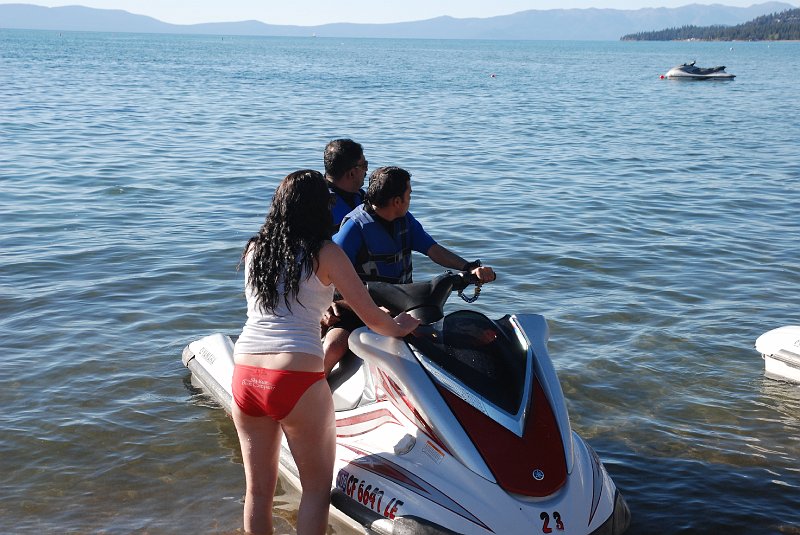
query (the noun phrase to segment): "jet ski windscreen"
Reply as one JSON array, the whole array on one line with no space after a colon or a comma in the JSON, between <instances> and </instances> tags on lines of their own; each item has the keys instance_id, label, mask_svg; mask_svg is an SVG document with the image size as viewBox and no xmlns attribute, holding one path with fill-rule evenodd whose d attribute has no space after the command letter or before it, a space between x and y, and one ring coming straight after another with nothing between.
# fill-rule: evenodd
<instances>
[{"instance_id":1,"label":"jet ski windscreen","mask_svg":"<svg viewBox=\"0 0 800 535\"><path fill-rule=\"evenodd\" d=\"M527 350L519 341L507 316L495 322L482 314L471 311L457 311L444 318L441 332L434 330L416 337L409 337L410 344L440 367L474 392L510 414L517 414L523 393L526 370Z\"/></svg>"}]
</instances>

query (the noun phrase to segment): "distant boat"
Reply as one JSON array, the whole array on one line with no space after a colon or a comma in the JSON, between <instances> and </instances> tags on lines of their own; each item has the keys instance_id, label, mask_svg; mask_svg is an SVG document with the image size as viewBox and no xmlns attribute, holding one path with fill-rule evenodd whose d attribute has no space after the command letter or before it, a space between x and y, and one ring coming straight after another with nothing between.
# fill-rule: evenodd
<instances>
[{"instance_id":1,"label":"distant boat","mask_svg":"<svg viewBox=\"0 0 800 535\"><path fill-rule=\"evenodd\" d=\"M725 66L718 66L706 68L697 67L694 61L671 68L662 78L675 79L698 80L716 79L719 80L732 80L736 75L725 72Z\"/></svg>"},{"instance_id":2,"label":"distant boat","mask_svg":"<svg viewBox=\"0 0 800 535\"><path fill-rule=\"evenodd\" d=\"M767 377L800 383L800 326L786 326L771 330L759 336L755 343L756 350L761 353L765 363L765 373Z\"/></svg>"}]
</instances>

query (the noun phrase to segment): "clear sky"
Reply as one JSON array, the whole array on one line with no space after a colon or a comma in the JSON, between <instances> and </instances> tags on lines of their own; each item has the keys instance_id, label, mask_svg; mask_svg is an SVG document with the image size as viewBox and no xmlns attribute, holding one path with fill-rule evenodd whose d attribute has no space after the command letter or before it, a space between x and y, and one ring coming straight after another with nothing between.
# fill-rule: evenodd
<instances>
[{"instance_id":1,"label":"clear sky","mask_svg":"<svg viewBox=\"0 0 800 535\"><path fill-rule=\"evenodd\" d=\"M588 8L638 9L644 7L677 7L693 3L704 4L719 4L744 7L767 0L404 0L400 1L384 0L71 0L52 1L44 0L0 0L0 4L9 3L27 3L45 6L79 5L105 9L120 9L136 14L147 15L168 23L187 24L206 22L228 22L254 19L265 23L310 26L334 22L381 23L420 20L446 15L458 18L478 17L482 18L513 13L531 9ZM796 6L800 0L779 0Z\"/></svg>"}]
</instances>

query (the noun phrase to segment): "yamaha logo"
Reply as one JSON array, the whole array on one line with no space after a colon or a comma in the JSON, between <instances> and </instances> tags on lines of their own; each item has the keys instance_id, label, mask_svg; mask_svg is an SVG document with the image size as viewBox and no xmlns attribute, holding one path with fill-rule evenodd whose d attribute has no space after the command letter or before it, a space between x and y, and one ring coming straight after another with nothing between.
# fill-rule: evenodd
<instances>
[{"instance_id":1,"label":"yamaha logo","mask_svg":"<svg viewBox=\"0 0 800 535\"><path fill-rule=\"evenodd\" d=\"M539 481L543 480L545 476L544 472L540 469L535 469L532 474L534 479L538 481Z\"/></svg>"}]
</instances>

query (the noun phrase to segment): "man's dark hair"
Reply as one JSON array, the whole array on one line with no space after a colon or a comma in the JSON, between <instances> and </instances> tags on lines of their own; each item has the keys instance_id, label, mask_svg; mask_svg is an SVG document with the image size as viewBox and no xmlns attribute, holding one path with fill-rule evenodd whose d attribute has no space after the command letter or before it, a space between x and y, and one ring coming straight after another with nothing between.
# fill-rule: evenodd
<instances>
[{"instance_id":1,"label":"man's dark hair","mask_svg":"<svg viewBox=\"0 0 800 535\"><path fill-rule=\"evenodd\" d=\"M370 204L380 208L387 206L394 197L402 197L405 193L410 181L411 175L408 171L398 167L390 166L392 167L382 167L374 170L370 176L368 188L365 201Z\"/></svg>"},{"instance_id":2,"label":"man's dark hair","mask_svg":"<svg viewBox=\"0 0 800 535\"><path fill-rule=\"evenodd\" d=\"M332 180L337 181L348 171L356 166L359 162L363 155L363 148L361 144L357 143L350 139L336 139L328 143L324 152L324 163L326 176Z\"/></svg>"}]
</instances>

